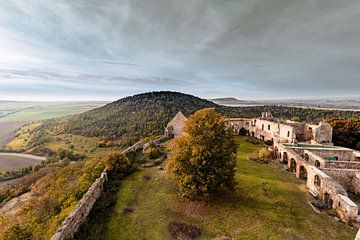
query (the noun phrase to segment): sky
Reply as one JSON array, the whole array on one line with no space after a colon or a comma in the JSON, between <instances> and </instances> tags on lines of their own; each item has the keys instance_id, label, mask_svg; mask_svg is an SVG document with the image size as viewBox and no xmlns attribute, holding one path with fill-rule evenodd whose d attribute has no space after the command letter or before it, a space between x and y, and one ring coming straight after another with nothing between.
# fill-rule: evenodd
<instances>
[{"instance_id":1,"label":"sky","mask_svg":"<svg viewBox=\"0 0 360 240\"><path fill-rule=\"evenodd\" d=\"M0 0L0 99L15 100L113 100L137 93L161 90L179 91L196 95L204 98L233 97L244 99L339 97L360 96L360 0L167 0L56 0Z\"/></svg>"}]
</instances>

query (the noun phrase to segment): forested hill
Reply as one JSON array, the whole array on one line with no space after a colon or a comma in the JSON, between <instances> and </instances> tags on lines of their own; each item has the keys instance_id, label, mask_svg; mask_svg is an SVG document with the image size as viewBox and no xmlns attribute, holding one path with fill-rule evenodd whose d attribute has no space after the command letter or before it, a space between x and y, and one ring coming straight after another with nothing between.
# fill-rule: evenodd
<instances>
[{"instance_id":1,"label":"forested hill","mask_svg":"<svg viewBox=\"0 0 360 240\"><path fill-rule=\"evenodd\" d=\"M359 113L340 111L307 109L290 107L274 106L238 107L231 107L221 106L209 101L194 96L176 92L151 92L124 98L101 107L66 119L64 125L65 132L87 136L109 138L119 138L125 136L129 137L134 141L147 136L162 134L167 123L178 111L182 111L187 116L200 109L208 107L213 107L218 111L227 116L236 117L253 117L260 116L262 111L271 111L275 117L287 119L294 117L298 117L302 120L311 121L316 121L328 118L336 117L338 118L359 117ZM44 124L45 126L54 125L54 122L48 124Z\"/></svg>"},{"instance_id":2,"label":"forested hill","mask_svg":"<svg viewBox=\"0 0 360 240\"><path fill-rule=\"evenodd\" d=\"M210 107L217 107L217 105L209 101L185 94L174 92L150 92L120 99L107 105L70 118L66 125L66 131L77 134L89 136L93 136L115 138L122 137L124 134L132 136L143 137L162 133L167 123L178 111L182 111L185 115L189 115L199 109Z\"/></svg>"}]
</instances>

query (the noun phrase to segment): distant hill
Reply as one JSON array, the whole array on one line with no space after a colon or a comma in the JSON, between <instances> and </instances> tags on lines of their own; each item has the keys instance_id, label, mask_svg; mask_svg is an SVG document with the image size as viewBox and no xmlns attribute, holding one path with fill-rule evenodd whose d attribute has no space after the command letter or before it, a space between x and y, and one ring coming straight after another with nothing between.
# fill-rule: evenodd
<instances>
[{"instance_id":1,"label":"distant hill","mask_svg":"<svg viewBox=\"0 0 360 240\"><path fill-rule=\"evenodd\" d=\"M261 100L240 100L236 98L230 97L226 97L224 98L219 98L211 99L209 100L219 105L230 106L260 106L269 105L278 106L297 107L308 108L338 110L336 109L347 110L360 111L360 97L346 98L320 99L315 98L311 99L283 99Z\"/></svg>"},{"instance_id":2,"label":"distant hill","mask_svg":"<svg viewBox=\"0 0 360 240\"><path fill-rule=\"evenodd\" d=\"M96 136L114 138L122 137L124 134L139 137L148 136L162 133L168 121L179 111L183 112L185 115L189 115L200 109L208 107L218 107L218 105L206 100L190 95L174 92L151 92L124 98L101 107L73 117L69 119L66 125L66 131L77 134L89 136Z\"/></svg>"},{"instance_id":3,"label":"distant hill","mask_svg":"<svg viewBox=\"0 0 360 240\"><path fill-rule=\"evenodd\" d=\"M222 105L228 106L237 105L243 105L251 103L249 101L241 100L238 99L233 97L229 97L225 98L217 98L211 99L209 100L217 104Z\"/></svg>"},{"instance_id":4,"label":"distant hill","mask_svg":"<svg viewBox=\"0 0 360 240\"><path fill-rule=\"evenodd\" d=\"M359 117L360 113L346 112L348 111L320 110L279 106L264 106L232 107L219 105L213 102L190 95L176 92L163 91L161 92L152 92L140 94L124 98L106 105L102 107L91 110L87 112L56 120L47 121L42 127L43 129L51 127L59 129L61 128L64 132L92 137L110 138L111 139L121 138L130 139L130 143L136 141L144 137L161 134L169 120L179 111L188 116L198 110L203 108L212 107L224 115L231 117L257 117L264 111L271 111L275 117L287 119L293 117L299 117L303 120L310 121L318 121L326 118L337 117Z\"/></svg>"}]
</instances>

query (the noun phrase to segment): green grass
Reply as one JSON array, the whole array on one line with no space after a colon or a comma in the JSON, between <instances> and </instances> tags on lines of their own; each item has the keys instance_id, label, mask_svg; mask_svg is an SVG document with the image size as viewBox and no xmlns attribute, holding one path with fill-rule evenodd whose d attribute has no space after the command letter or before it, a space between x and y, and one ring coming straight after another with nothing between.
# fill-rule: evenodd
<instances>
[{"instance_id":1,"label":"green grass","mask_svg":"<svg viewBox=\"0 0 360 240\"><path fill-rule=\"evenodd\" d=\"M209 239L219 236L228 236L234 239L342 239L354 239L355 232L343 224L337 222L328 215L315 213L308 204L307 194L304 184L291 173L283 171L280 166L273 164L261 164L247 160L247 155L261 148L261 145L255 145L245 142L243 138L238 138L239 144L236 179L238 184L235 191L230 194L220 196L206 204L202 203L194 204L178 197L176 187L165 179L162 172L154 168L144 169L131 175L122 181L113 215L106 226L106 234L100 238L109 239L172 239L168 232L167 225L170 221L177 220L193 224L201 228L203 233L199 239ZM133 207L135 211L127 215L122 212L125 207ZM143 179L143 175L148 175L152 178L147 181Z\"/></svg>"},{"instance_id":2,"label":"green grass","mask_svg":"<svg viewBox=\"0 0 360 240\"><path fill-rule=\"evenodd\" d=\"M42 120L51 118L60 117L81 113L89 110L95 107L99 106L99 104L75 104L71 103L65 104L43 106L35 106L21 109L13 113L6 116L0 118L0 122L28 122Z\"/></svg>"}]
</instances>

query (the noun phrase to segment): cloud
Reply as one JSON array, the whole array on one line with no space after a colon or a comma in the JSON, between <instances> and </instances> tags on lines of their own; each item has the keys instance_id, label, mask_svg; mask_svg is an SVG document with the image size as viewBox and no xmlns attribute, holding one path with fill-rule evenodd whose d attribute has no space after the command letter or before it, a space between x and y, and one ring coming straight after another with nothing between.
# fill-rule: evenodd
<instances>
[{"instance_id":1,"label":"cloud","mask_svg":"<svg viewBox=\"0 0 360 240\"><path fill-rule=\"evenodd\" d=\"M61 1L51 2L44 0L17 1L3 0L0 4L0 96L9 96L15 98L42 93L48 98L74 94L78 97L88 98L94 95L108 99L114 99L136 92L167 89L188 92L205 97L228 96L247 98L282 97L323 95L358 95L360 70L360 33L358 29L360 22L360 2L356 0L314 0L294 1L242 0L221 2L213 0L187 0L179 1L153 0L145 1L97 0Z\"/></svg>"}]
</instances>

